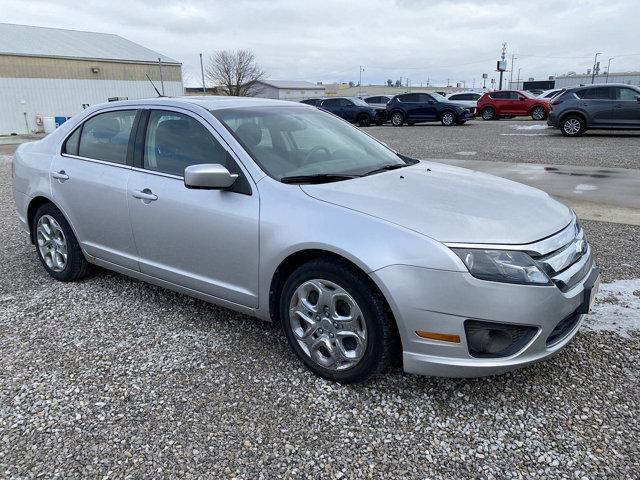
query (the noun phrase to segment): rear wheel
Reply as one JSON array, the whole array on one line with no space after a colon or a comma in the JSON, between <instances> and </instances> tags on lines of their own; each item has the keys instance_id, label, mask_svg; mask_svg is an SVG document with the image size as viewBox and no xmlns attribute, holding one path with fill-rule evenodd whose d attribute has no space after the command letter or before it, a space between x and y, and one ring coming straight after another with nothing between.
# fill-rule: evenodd
<instances>
[{"instance_id":1,"label":"rear wheel","mask_svg":"<svg viewBox=\"0 0 640 480\"><path fill-rule=\"evenodd\" d=\"M443 126L451 126L455 125L456 121L456 118L454 113L450 111L445 111L441 116L441 122Z\"/></svg>"},{"instance_id":2,"label":"rear wheel","mask_svg":"<svg viewBox=\"0 0 640 480\"><path fill-rule=\"evenodd\" d=\"M531 116L533 120L543 120L545 119L547 114L546 113L545 109L542 107L534 107L531 112Z\"/></svg>"},{"instance_id":3,"label":"rear wheel","mask_svg":"<svg viewBox=\"0 0 640 480\"><path fill-rule=\"evenodd\" d=\"M575 115L569 115L563 119L560 125L560 129L563 135L571 137L579 136L583 134L586 130L586 124L583 118L579 116Z\"/></svg>"},{"instance_id":4,"label":"rear wheel","mask_svg":"<svg viewBox=\"0 0 640 480\"><path fill-rule=\"evenodd\" d=\"M401 127L404 122L404 117L402 113L398 112L394 112L391 116L391 124L396 127Z\"/></svg>"},{"instance_id":5,"label":"rear wheel","mask_svg":"<svg viewBox=\"0 0 640 480\"><path fill-rule=\"evenodd\" d=\"M496 116L495 109L492 107L484 107L481 113L483 120L489 121L490 120L494 120Z\"/></svg>"},{"instance_id":6,"label":"rear wheel","mask_svg":"<svg viewBox=\"0 0 640 480\"><path fill-rule=\"evenodd\" d=\"M47 273L57 280L67 282L78 280L90 273L92 267L85 258L70 226L59 209L49 202L41 206L37 211L34 217L32 227L38 256Z\"/></svg>"},{"instance_id":7,"label":"rear wheel","mask_svg":"<svg viewBox=\"0 0 640 480\"><path fill-rule=\"evenodd\" d=\"M291 347L307 368L323 378L345 383L361 382L382 371L389 365L395 346L395 330L383 297L362 273L346 262L329 259L316 259L302 265L289 277L284 286L280 300L280 315L284 332Z\"/></svg>"},{"instance_id":8,"label":"rear wheel","mask_svg":"<svg viewBox=\"0 0 640 480\"><path fill-rule=\"evenodd\" d=\"M364 113L358 116L358 125L361 127L366 127L370 126L371 122L371 118L368 114Z\"/></svg>"}]
</instances>

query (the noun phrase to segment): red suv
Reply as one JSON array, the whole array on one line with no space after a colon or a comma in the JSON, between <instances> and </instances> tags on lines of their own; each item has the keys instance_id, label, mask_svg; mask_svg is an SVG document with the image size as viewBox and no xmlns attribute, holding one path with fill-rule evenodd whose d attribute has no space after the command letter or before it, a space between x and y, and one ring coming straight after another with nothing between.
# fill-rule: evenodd
<instances>
[{"instance_id":1,"label":"red suv","mask_svg":"<svg viewBox=\"0 0 640 480\"><path fill-rule=\"evenodd\" d=\"M477 101L477 112L479 112L484 120L492 120L500 118L511 118L515 116L530 116L535 120L543 120L547 118L550 108L550 101L536 97L527 92L514 90L501 90L486 93Z\"/></svg>"}]
</instances>

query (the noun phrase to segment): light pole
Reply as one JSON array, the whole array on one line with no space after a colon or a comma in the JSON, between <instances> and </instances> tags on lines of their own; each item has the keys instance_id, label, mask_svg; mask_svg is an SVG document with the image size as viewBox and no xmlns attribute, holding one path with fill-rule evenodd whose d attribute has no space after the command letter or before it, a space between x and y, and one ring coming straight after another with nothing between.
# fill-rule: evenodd
<instances>
[{"instance_id":1,"label":"light pole","mask_svg":"<svg viewBox=\"0 0 640 480\"><path fill-rule=\"evenodd\" d=\"M611 62L614 58L615 57L612 57L608 59L607 73L606 78L605 84L606 83L608 83L609 76L610 72L610 68Z\"/></svg>"},{"instance_id":2,"label":"light pole","mask_svg":"<svg viewBox=\"0 0 640 480\"><path fill-rule=\"evenodd\" d=\"M592 73L591 84L594 84L595 76L595 72L597 61L597 59L598 55L602 54L602 52L599 52L595 54L594 64L593 66Z\"/></svg>"},{"instance_id":3,"label":"light pole","mask_svg":"<svg viewBox=\"0 0 640 480\"><path fill-rule=\"evenodd\" d=\"M513 55L512 53L511 60L510 77L509 88L513 88L512 85L513 76L514 66L514 60L519 59Z\"/></svg>"},{"instance_id":4,"label":"light pole","mask_svg":"<svg viewBox=\"0 0 640 480\"><path fill-rule=\"evenodd\" d=\"M362 92L361 88L362 84L362 73L364 70L363 66L359 66L359 94L363 93Z\"/></svg>"},{"instance_id":5,"label":"light pole","mask_svg":"<svg viewBox=\"0 0 640 480\"><path fill-rule=\"evenodd\" d=\"M202 80L203 94L206 95L206 89L204 73L203 62L203 56L201 52L200 54L200 61Z\"/></svg>"}]
</instances>

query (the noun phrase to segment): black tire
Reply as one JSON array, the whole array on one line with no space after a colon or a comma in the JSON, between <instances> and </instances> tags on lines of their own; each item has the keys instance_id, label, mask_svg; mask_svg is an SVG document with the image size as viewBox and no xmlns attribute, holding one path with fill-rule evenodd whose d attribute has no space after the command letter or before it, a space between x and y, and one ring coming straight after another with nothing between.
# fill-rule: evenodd
<instances>
[{"instance_id":1,"label":"black tire","mask_svg":"<svg viewBox=\"0 0 640 480\"><path fill-rule=\"evenodd\" d=\"M43 205L39 208L34 216L31 227L34 234L36 253L47 273L57 280L64 282L70 282L78 280L88 275L92 269L92 265L87 261L69 224L60 210L54 204L48 203ZM48 265L40 250L38 230L37 232L39 220L46 215L53 218L61 228L66 246L67 259L63 269L58 271Z\"/></svg>"},{"instance_id":2,"label":"black tire","mask_svg":"<svg viewBox=\"0 0 640 480\"><path fill-rule=\"evenodd\" d=\"M391 115L390 119L391 123L394 127L401 127L404 122L404 115L400 112L393 112Z\"/></svg>"},{"instance_id":3,"label":"black tire","mask_svg":"<svg viewBox=\"0 0 640 480\"><path fill-rule=\"evenodd\" d=\"M364 113L358 116L358 125L361 127L367 127L371 125L371 118L368 114Z\"/></svg>"},{"instance_id":4,"label":"black tire","mask_svg":"<svg viewBox=\"0 0 640 480\"><path fill-rule=\"evenodd\" d=\"M562 119L559 126L561 131L564 136L571 137L576 137L582 135L586 130L586 123L582 117L578 115L568 115Z\"/></svg>"},{"instance_id":5,"label":"black tire","mask_svg":"<svg viewBox=\"0 0 640 480\"><path fill-rule=\"evenodd\" d=\"M320 258L303 264L293 272L284 284L280 301L280 321L286 337L292 349L308 369L323 378L342 383L354 383L363 382L386 369L395 354L398 343L396 329L391 315L382 295L368 277L346 261L324 258ZM366 328L366 345L363 356L354 366L341 370L326 368L315 361L306 353L297 341L289 311L292 299L298 288L311 279L321 279L335 284L342 288L354 299L362 314L362 320ZM318 329L313 332L314 339L318 331L326 336L327 332ZM328 340L332 342L335 347L335 340Z\"/></svg>"},{"instance_id":6,"label":"black tire","mask_svg":"<svg viewBox=\"0 0 640 480\"><path fill-rule=\"evenodd\" d=\"M531 111L531 117L533 120L540 121L545 120L547 116L547 112L546 111L543 107L537 106L538 107L534 107Z\"/></svg>"},{"instance_id":7,"label":"black tire","mask_svg":"<svg viewBox=\"0 0 640 480\"><path fill-rule=\"evenodd\" d=\"M406 122L408 126L412 126L415 125L415 122L409 121L407 122Z\"/></svg>"},{"instance_id":8,"label":"black tire","mask_svg":"<svg viewBox=\"0 0 640 480\"><path fill-rule=\"evenodd\" d=\"M449 110L444 110L446 111L442 112L440 120L442 125L447 127L456 125L456 117L455 113Z\"/></svg>"},{"instance_id":9,"label":"black tire","mask_svg":"<svg viewBox=\"0 0 640 480\"><path fill-rule=\"evenodd\" d=\"M483 108L481 113L482 119L486 121L495 120L496 118L496 113L494 108L492 107L487 107Z\"/></svg>"},{"instance_id":10,"label":"black tire","mask_svg":"<svg viewBox=\"0 0 640 480\"><path fill-rule=\"evenodd\" d=\"M382 126L385 122L385 120L378 120L375 122L376 126Z\"/></svg>"},{"instance_id":11,"label":"black tire","mask_svg":"<svg viewBox=\"0 0 640 480\"><path fill-rule=\"evenodd\" d=\"M456 124L460 126L464 125L466 122L466 120L462 121L457 121Z\"/></svg>"}]
</instances>

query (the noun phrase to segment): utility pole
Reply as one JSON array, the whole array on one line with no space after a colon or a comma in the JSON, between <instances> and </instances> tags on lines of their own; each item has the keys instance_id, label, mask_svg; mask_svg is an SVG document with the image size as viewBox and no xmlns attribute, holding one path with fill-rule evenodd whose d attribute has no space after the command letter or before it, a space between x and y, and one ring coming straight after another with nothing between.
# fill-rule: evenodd
<instances>
[{"instance_id":1,"label":"utility pole","mask_svg":"<svg viewBox=\"0 0 640 480\"><path fill-rule=\"evenodd\" d=\"M204 73L203 62L203 56L201 52L200 55L200 62L201 68L202 82L203 94L206 95L206 90Z\"/></svg>"},{"instance_id":2,"label":"utility pole","mask_svg":"<svg viewBox=\"0 0 640 480\"><path fill-rule=\"evenodd\" d=\"M162 96L165 96L164 84L163 79L162 66L161 59L159 56L158 59L160 78L161 86Z\"/></svg>"},{"instance_id":3,"label":"utility pole","mask_svg":"<svg viewBox=\"0 0 640 480\"><path fill-rule=\"evenodd\" d=\"M362 87L362 73L364 70L363 66L359 66L359 94L363 93L362 92L361 85Z\"/></svg>"},{"instance_id":4,"label":"utility pole","mask_svg":"<svg viewBox=\"0 0 640 480\"><path fill-rule=\"evenodd\" d=\"M513 54L512 53L511 58L510 77L509 88L512 88L513 75L514 65L514 60L519 58L515 57L515 54Z\"/></svg>"},{"instance_id":5,"label":"utility pole","mask_svg":"<svg viewBox=\"0 0 640 480\"><path fill-rule=\"evenodd\" d=\"M602 52L599 52L595 54L594 64L593 66L592 73L591 84L594 84L595 76L595 72L596 68L597 60L598 55L602 54Z\"/></svg>"},{"instance_id":6,"label":"utility pole","mask_svg":"<svg viewBox=\"0 0 640 480\"><path fill-rule=\"evenodd\" d=\"M614 58L615 57L612 57L608 59L607 73L606 78L605 84L606 83L608 83L609 76L610 72L610 68L611 62Z\"/></svg>"},{"instance_id":7,"label":"utility pole","mask_svg":"<svg viewBox=\"0 0 640 480\"><path fill-rule=\"evenodd\" d=\"M518 71L517 79L516 80L518 87L519 90L520 88L520 76L521 68L519 68ZM523 85L522 86L523 88Z\"/></svg>"}]
</instances>

